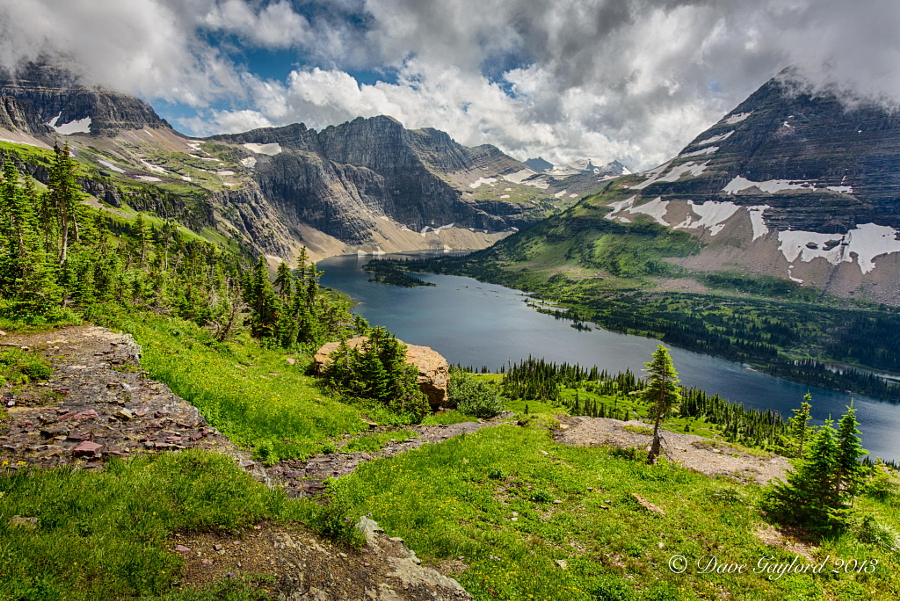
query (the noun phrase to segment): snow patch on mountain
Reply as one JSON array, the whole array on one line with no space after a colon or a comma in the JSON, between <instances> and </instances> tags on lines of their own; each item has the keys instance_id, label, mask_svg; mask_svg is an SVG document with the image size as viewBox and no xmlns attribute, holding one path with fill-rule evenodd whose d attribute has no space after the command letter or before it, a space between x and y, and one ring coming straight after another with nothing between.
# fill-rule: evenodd
<instances>
[{"instance_id":1,"label":"snow patch on mountain","mask_svg":"<svg viewBox=\"0 0 900 601\"><path fill-rule=\"evenodd\" d=\"M123 169L107 161L103 160L98 160L97 162L102 165L106 168L112 171L119 173L126 173Z\"/></svg>"},{"instance_id":2,"label":"snow patch on mountain","mask_svg":"<svg viewBox=\"0 0 900 601\"><path fill-rule=\"evenodd\" d=\"M790 190L801 190L799 189L814 190L813 184L804 180L769 180L762 182L755 182L747 179L741 176L737 176L721 190L728 194L734 194L755 187L764 193L773 194L779 192Z\"/></svg>"},{"instance_id":3,"label":"snow patch on mountain","mask_svg":"<svg viewBox=\"0 0 900 601\"><path fill-rule=\"evenodd\" d=\"M282 147L277 143L257 144L259 143L244 143L243 146L252 152L258 154L262 154L270 156L274 156L280 154L282 151Z\"/></svg>"},{"instance_id":4,"label":"snow patch on mountain","mask_svg":"<svg viewBox=\"0 0 900 601\"><path fill-rule=\"evenodd\" d=\"M694 214L701 218L697 221L690 215L681 223L675 226L675 229L693 229L704 227L710 230L710 234L714 236L720 232L724 227L724 223L729 219L738 211L739 207L731 202L724 202L710 201L697 205L691 200L686 202Z\"/></svg>"},{"instance_id":5,"label":"snow patch on mountain","mask_svg":"<svg viewBox=\"0 0 900 601\"><path fill-rule=\"evenodd\" d=\"M729 125L733 125L743 121L751 115L752 111L748 112L735 114L730 116L725 119L725 123Z\"/></svg>"},{"instance_id":6,"label":"snow patch on mountain","mask_svg":"<svg viewBox=\"0 0 900 601\"><path fill-rule=\"evenodd\" d=\"M153 165L142 159L139 159L143 166L148 170L152 172L162 173L163 175L169 173L164 169L158 166Z\"/></svg>"},{"instance_id":7,"label":"snow patch on mountain","mask_svg":"<svg viewBox=\"0 0 900 601\"><path fill-rule=\"evenodd\" d=\"M61 113L48 123L46 123L58 133L62 135L70 135L78 133L90 133L90 128L92 121L91 117L86 117L82 119L72 121L61 125L57 125L57 121L61 117Z\"/></svg>"},{"instance_id":8,"label":"snow patch on mountain","mask_svg":"<svg viewBox=\"0 0 900 601\"><path fill-rule=\"evenodd\" d=\"M709 155L714 153L719 150L719 146L714 146L706 148L700 150L688 153L683 153L679 155L680 158L684 158L700 156Z\"/></svg>"},{"instance_id":9,"label":"snow patch on mountain","mask_svg":"<svg viewBox=\"0 0 900 601\"><path fill-rule=\"evenodd\" d=\"M779 232L779 249L788 262L793 264L798 258L805 263L821 257L834 266L842 262L857 263L864 275L875 269L874 258L883 255L900 252L900 242L897 238L898 231L890 227L868 223L859 225L842 236L837 234L825 234L791 230Z\"/></svg>"},{"instance_id":10,"label":"snow patch on mountain","mask_svg":"<svg viewBox=\"0 0 900 601\"><path fill-rule=\"evenodd\" d=\"M241 165L247 168L251 169L255 167L258 161L255 157L246 157L240 160Z\"/></svg>"},{"instance_id":11,"label":"snow patch on mountain","mask_svg":"<svg viewBox=\"0 0 900 601\"><path fill-rule=\"evenodd\" d=\"M663 182L675 182L687 175L695 177L701 175L708 165L708 161L704 163L698 163L690 162L675 166L667 173L657 180Z\"/></svg>"},{"instance_id":12,"label":"snow patch on mountain","mask_svg":"<svg viewBox=\"0 0 900 601\"><path fill-rule=\"evenodd\" d=\"M487 178L480 178L473 182L469 184L470 188L476 189L482 185L491 185L498 181L494 178L489 177Z\"/></svg>"},{"instance_id":13,"label":"snow patch on mountain","mask_svg":"<svg viewBox=\"0 0 900 601\"><path fill-rule=\"evenodd\" d=\"M765 223L763 215L766 210L771 207L768 205L747 206L747 211L749 212L753 234L753 241L767 234L769 231Z\"/></svg>"},{"instance_id":14,"label":"snow patch on mountain","mask_svg":"<svg viewBox=\"0 0 900 601\"><path fill-rule=\"evenodd\" d=\"M723 141L731 136L735 132L732 130L723 134L713 136L702 141L696 143L697 146L703 146Z\"/></svg>"}]
</instances>

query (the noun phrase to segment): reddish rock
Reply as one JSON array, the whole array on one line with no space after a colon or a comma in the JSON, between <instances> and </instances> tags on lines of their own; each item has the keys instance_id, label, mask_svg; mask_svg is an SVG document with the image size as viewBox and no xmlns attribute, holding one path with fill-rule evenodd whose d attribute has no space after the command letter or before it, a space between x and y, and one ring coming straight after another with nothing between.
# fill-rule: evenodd
<instances>
[{"instance_id":1,"label":"reddish rock","mask_svg":"<svg viewBox=\"0 0 900 601\"><path fill-rule=\"evenodd\" d=\"M76 457L93 457L97 456L103 447L103 445L89 441L84 441L75 447L72 454Z\"/></svg>"},{"instance_id":2,"label":"reddish rock","mask_svg":"<svg viewBox=\"0 0 900 601\"><path fill-rule=\"evenodd\" d=\"M82 421L96 419L100 416L95 410L87 410L79 413L71 412L61 416L57 420L58 422L71 421Z\"/></svg>"},{"instance_id":3,"label":"reddish rock","mask_svg":"<svg viewBox=\"0 0 900 601\"><path fill-rule=\"evenodd\" d=\"M191 551L192 550L188 547L178 544L180 545L176 545L174 550L179 553L187 553Z\"/></svg>"}]
</instances>

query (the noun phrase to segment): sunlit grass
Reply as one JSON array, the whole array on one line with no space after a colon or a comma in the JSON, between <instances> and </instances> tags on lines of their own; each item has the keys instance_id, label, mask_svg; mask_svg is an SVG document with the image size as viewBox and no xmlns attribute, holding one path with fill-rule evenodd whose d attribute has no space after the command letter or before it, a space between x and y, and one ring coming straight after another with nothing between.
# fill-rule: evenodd
<instances>
[{"instance_id":1,"label":"sunlit grass","mask_svg":"<svg viewBox=\"0 0 900 601\"><path fill-rule=\"evenodd\" d=\"M815 558L878 559L880 567L872 573L791 574L769 581L763 573L701 574L699 569L714 555L719 561L756 566L760 559L771 555L773 562L792 562L794 554L765 545L753 534L765 521L753 505L759 494L758 486L740 487L664 463L656 466L614 456L604 449L567 447L553 443L544 430L499 426L361 466L356 473L334 482L335 495L360 513L369 512L391 535L400 536L422 557L436 562L458 560L469 567L456 577L476 599L543 600L650 599L659 600L736 598L749 600L854 599L894 600L900 593L900 581L892 570L896 556L885 550L856 542L850 533L824 543ZM860 505L896 528L897 511L868 499ZM667 564L672 555L683 555L692 567L683 574L672 573ZM665 510L665 515L651 513L636 503L634 492Z\"/></svg>"},{"instance_id":2,"label":"sunlit grass","mask_svg":"<svg viewBox=\"0 0 900 601\"><path fill-rule=\"evenodd\" d=\"M216 343L206 331L186 321L149 314L134 316L118 312L105 314L102 321L132 334L143 349L142 366L152 377L165 383L177 394L196 406L210 423L239 445L255 448L259 457L270 462L282 458L304 458L318 451L326 440L347 433L356 433L366 428L359 409L339 401L317 385L314 378L303 373L309 362L301 357L292 365L284 351L265 349L246 337L227 343Z\"/></svg>"}]
</instances>

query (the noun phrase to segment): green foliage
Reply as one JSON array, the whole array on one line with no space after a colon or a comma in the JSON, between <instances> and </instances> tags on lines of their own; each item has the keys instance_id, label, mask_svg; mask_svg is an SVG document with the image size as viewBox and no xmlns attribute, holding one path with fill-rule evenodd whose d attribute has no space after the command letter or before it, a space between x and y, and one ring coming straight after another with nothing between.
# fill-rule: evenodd
<instances>
[{"instance_id":1,"label":"green foliage","mask_svg":"<svg viewBox=\"0 0 900 601\"><path fill-rule=\"evenodd\" d=\"M496 387L476 379L467 373L457 368L451 368L448 389L448 396L451 404L455 405L459 412L480 418L492 418L504 410L504 403Z\"/></svg>"},{"instance_id":2,"label":"green foliage","mask_svg":"<svg viewBox=\"0 0 900 601\"><path fill-rule=\"evenodd\" d=\"M0 383L8 383L13 385L24 384L30 381L47 380L52 376L52 369L48 362L39 355L16 348L0 348Z\"/></svg>"},{"instance_id":3,"label":"green foliage","mask_svg":"<svg viewBox=\"0 0 900 601\"><path fill-rule=\"evenodd\" d=\"M872 466L870 476L863 486L863 490L864 494L877 499L885 501L900 497L900 475L894 470L885 465L880 459Z\"/></svg>"},{"instance_id":4,"label":"green foliage","mask_svg":"<svg viewBox=\"0 0 900 601\"><path fill-rule=\"evenodd\" d=\"M439 564L460 559L468 567L454 577L477 599L593 601L600 596L627 598L629 587L634 599L685 600L727 597L757 601L782 601L786 599L851 599L838 592L858 584L872 601L895 601L899 583L892 567L895 557L883 547L862 546L850 532L822 543L817 559L878 560L879 568L872 573L842 573L819 577L788 575L776 581L754 572L740 574L698 573L697 563L715 554L721 561L754 565L764 556L790 565L795 553L764 544L755 535L763 518L755 507L760 493L756 486L741 487L733 502L716 498L724 483L666 463L647 467L638 453L633 460L619 459L606 447L570 447L553 443L546 430L499 426L360 466L356 472L333 483L334 494L354 507L357 515L370 512L390 536L401 536L423 561ZM866 508L883 516L882 522L896 529L900 517L895 506L884 504ZM652 516L632 499L635 492L665 510L665 515ZM677 575L666 566L673 554L686 557L690 569ZM556 561L567 561L565 570Z\"/></svg>"},{"instance_id":5,"label":"green foliage","mask_svg":"<svg viewBox=\"0 0 900 601\"><path fill-rule=\"evenodd\" d=\"M811 395L807 393L802 404L800 409L793 410L794 416L788 420L788 434L784 439L785 453L791 457L804 457L806 439L815 431L807 425L811 419Z\"/></svg>"},{"instance_id":6,"label":"green foliage","mask_svg":"<svg viewBox=\"0 0 900 601\"><path fill-rule=\"evenodd\" d=\"M648 383L628 370L613 375L594 366L589 369L576 364L557 364L540 359L530 358L503 368L501 388L508 397L515 399L507 403L508 409L522 413L526 405L524 399L532 400L527 404L532 412L552 413L567 412L572 415L581 415L627 420L633 417L643 419L649 415L648 404L643 399L643 392ZM749 409L698 389L679 386L681 398L677 416L664 422L667 429L680 432L694 431L700 428L731 442L768 450L780 450L785 433L785 424L774 411Z\"/></svg>"},{"instance_id":7,"label":"green foliage","mask_svg":"<svg viewBox=\"0 0 900 601\"><path fill-rule=\"evenodd\" d=\"M220 582L198 590L172 591L180 579L183 562L179 554L171 552L171 537L177 532L207 531L238 532L262 520L303 523L325 537L358 547L363 540L354 525L358 518L344 501L322 505L310 499L288 500L283 492L258 483L225 455L189 449L180 453L141 456L130 460L108 462L102 472L64 468L45 471L23 471L0 479L0 598L34 601L57 599L92 601L96 599L151 598L160 601L253 600L267 598L255 585L240 580ZM13 526L8 521L14 515L37 517L37 529Z\"/></svg>"},{"instance_id":8,"label":"green foliage","mask_svg":"<svg viewBox=\"0 0 900 601\"><path fill-rule=\"evenodd\" d=\"M402 263L394 260L389 260L373 259L364 265L364 270L372 274L372 276L369 281L402 287L435 286L435 284L425 281L420 278L411 275L402 268Z\"/></svg>"},{"instance_id":9,"label":"green foliage","mask_svg":"<svg viewBox=\"0 0 900 601\"><path fill-rule=\"evenodd\" d=\"M181 558L169 551L169 538L177 531L243 528L263 518L274 518L283 493L263 487L223 455L186 451L182 453L144 457L124 462L110 461L102 473L62 468L45 472L27 471L0 480L0 588L0 598L31 599L83 599L118 598L162 594L179 578ZM7 524L12 514L38 518L36 531Z\"/></svg>"},{"instance_id":10,"label":"green foliage","mask_svg":"<svg viewBox=\"0 0 900 601\"><path fill-rule=\"evenodd\" d=\"M407 415L415 422L419 422L430 410L427 400L419 388L417 381L418 371L416 367L406 362L406 346L401 343L383 327L377 325L362 342L352 348L344 340L331 355L332 361L324 370L323 375L329 386L351 397L372 401L398 415Z\"/></svg>"},{"instance_id":11,"label":"green foliage","mask_svg":"<svg viewBox=\"0 0 900 601\"><path fill-rule=\"evenodd\" d=\"M862 543L879 546L888 551L896 551L900 550L900 537L894 529L882 523L871 515L865 515L854 528L857 539Z\"/></svg>"},{"instance_id":12,"label":"green foliage","mask_svg":"<svg viewBox=\"0 0 900 601\"><path fill-rule=\"evenodd\" d=\"M152 378L163 381L177 394L199 408L209 422L239 445L255 448L260 460L270 463L289 458L304 458L316 452L323 441L348 433L355 433L365 429L359 410L335 399L320 388L313 377L304 374L305 363L289 364L283 350L260 347L245 334L222 344L207 330L187 321L153 314L126 312L114 306L106 306L91 315L98 323L131 333L143 349L142 366Z\"/></svg>"},{"instance_id":13,"label":"green foliage","mask_svg":"<svg viewBox=\"0 0 900 601\"><path fill-rule=\"evenodd\" d=\"M415 432L408 430L393 430L395 431L383 432L376 434L366 434L352 440L344 447L341 450L345 452L367 452L374 453L379 451L386 445L392 442L402 442L407 440L416 436Z\"/></svg>"},{"instance_id":14,"label":"green foliage","mask_svg":"<svg viewBox=\"0 0 900 601\"><path fill-rule=\"evenodd\" d=\"M823 426L817 429L803 458L796 462L795 470L788 473L787 482L778 481L768 490L764 506L775 518L783 522L801 525L815 530L824 531L844 526L847 522L847 510L857 495L864 476L864 467L859 460L866 452L861 448L855 413L852 403L841 420L839 429L836 433L829 419Z\"/></svg>"},{"instance_id":15,"label":"green foliage","mask_svg":"<svg viewBox=\"0 0 900 601\"><path fill-rule=\"evenodd\" d=\"M777 377L843 391L848 389L887 400L900 400L900 386L854 365L900 373L900 355L894 351L900 344L900 313L892 309L834 300L816 290L788 284L786 290L765 279L740 278L739 286L728 286L741 295L661 292L654 288L660 277L692 277L696 275L670 271L665 276L653 275L653 262L687 254L694 243L676 240L686 232L671 232L660 238L665 229L651 224L638 225L616 224L603 218L607 209L582 202L567 221L555 216L532 227L527 234L512 236L485 250L462 257L429 258L403 263L410 270L468 276L522 290L568 310L535 306L538 311L574 321L575 326L593 322L606 329L659 339L666 344L746 363ZM620 277L584 256L590 252L580 239L585 236L611 237L603 246L628 261L616 273L639 272L646 275ZM631 253L627 236L652 235L653 241L641 246L643 255ZM616 247L615 237L626 236L621 249ZM837 371L830 362L844 363ZM564 273L557 268L566 265Z\"/></svg>"}]
</instances>

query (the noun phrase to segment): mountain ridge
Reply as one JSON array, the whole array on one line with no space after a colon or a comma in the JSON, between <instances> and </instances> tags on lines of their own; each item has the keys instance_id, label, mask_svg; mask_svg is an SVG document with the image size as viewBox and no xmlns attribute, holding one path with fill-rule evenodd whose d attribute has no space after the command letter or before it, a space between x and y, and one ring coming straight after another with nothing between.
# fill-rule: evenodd
<instances>
[{"instance_id":1,"label":"mountain ridge","mask_svg":"<svg viewBox=\"0 0 900 601\"><path fill-rule=\"evenodd\" d=\"M146 203L147 194L127 191L135 187L160 189L149 197L169 194L191 199L177 204L213 214L204 218L208 226L275 260L293 258L303 244L316 257L359 252L374 253L421 249L481 248L572 203L572 198L600 182L580 182L576 190L567 190L563 180L521 182L534 172L488 143L471 149L458 144L448 134L432 127L410 130L389 116L361 118L315 131L301 123L196 139L178 133L144 101L98 87L88 88L65 66L36 62L15 73L0 72L0 125L8 142L48 148L55 142L68 142L75 156L89 167L85 191L103 190L97 202L120 206L124 198L142 199L135 208L156 211L163 206L157 201ZM198 219L183 212L175 217L186 225Z\"/></svg>"}]
</instances>

